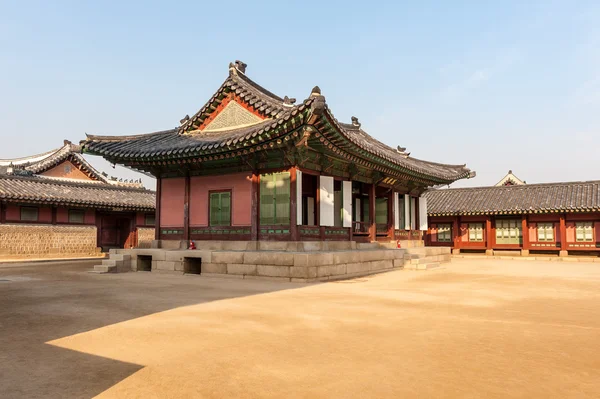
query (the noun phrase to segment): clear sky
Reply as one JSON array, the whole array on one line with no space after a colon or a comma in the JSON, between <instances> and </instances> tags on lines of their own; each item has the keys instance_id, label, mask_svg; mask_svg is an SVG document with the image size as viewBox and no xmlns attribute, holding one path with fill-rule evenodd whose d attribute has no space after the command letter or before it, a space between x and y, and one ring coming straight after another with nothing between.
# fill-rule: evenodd
<instances>
[{"instance_id":1,"label":"clear sky","mask_svg":"<svg viewBox=\"0 0 600 399\"><path fill-rule=\"evenodd\" d=\"M414 157L440 162L464 164L477 171L476 179L460 182L456 186L491 185L511 170L528 183L600 179L600 3L596 1L440 1L436 2L260 1L13 1L0 0L0 158L12 158L43 152L61 145L64 138L78 143L87 133L109 135L145 133L175 127L184 115L195 113L226 78L228 62L238 59L248 63L247 76L279 95L305 99L314 85L319 85L337 119L348 122L356 115L365 130L388 145L407 147ZM131 177L130 171L106 169L108 164L95 159L93 163L113 175Z\"/></svg>"}]
</instances>

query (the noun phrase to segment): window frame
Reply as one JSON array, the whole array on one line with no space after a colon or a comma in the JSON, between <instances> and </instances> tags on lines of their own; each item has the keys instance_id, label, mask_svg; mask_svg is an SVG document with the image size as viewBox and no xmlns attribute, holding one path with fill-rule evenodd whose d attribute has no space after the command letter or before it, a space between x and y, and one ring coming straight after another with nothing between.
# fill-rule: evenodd
<instances>
[{"instance_id":1,"label":"window frame","mask_svg":"<svg viewBox=\"0 0 600 399\"><path fill-rule=\"evenodd\" d=\"M68 211L67 220L69 224L85 224L85 210L81 209L68 209ZM75 222L71 220L71 214L75 212L80 213L82 217L81 218L81 222Z\"/></svg>"},{"instance_id":2,"label":"window frame","mask_svg":"<svg viewBox=\"0 0 600 399\"><path fill-rule=\"evenodd\" d=\"M521 245L523 238L522 223L520 219L496 219L495 224L495 230L496 244L503 245Z\"/></svg>"},{"instance_id":3,"label":"window frame","mask_svg":"<svg viewBox=\"0 0 600 399\"><path fill-rule=\"evenodd\" d=\"M594 222L590 221L581 221L579 222L575 222L575 242L589 243L594 242ZM580 240L578 237L579 236L578 231L582 228L583 235L583 239ZM589 233L589 239L587 239L588 231ZM587 230L589 226L589 231Z\"/></svg>"},{"instance_id":4,"label":"window frame","mask_svg":"<svg viewBox=\"0 0 600 399\"><path fill-rule=\"evenodd\" d=\"M452 223L439 223L436 227L436 238L438 242L452 242ZM439 233L442 232L444 238L441 237L443 236ZM443 228L444 230L441 229ZM447 234L447 239L446 237Z\"/></svg>"},{"instance_id":5,"label":"window frame","mask_svg":"<svg viewBox=\"0 0 600 399\"><path fill-rule=\"evenodd\" d=\"M471 222L473 223L468 223L468 234L469 242L473 242L482 243L484 242L484 223L482 222ZM471 227L477 225L479 228ZM477 238L480 234L480 239ZM475 234L471 235L473 231ZM472 238L473 235L475 238Z\"/></svg>"},{"instance_id":6,"label":"window frame","mask_svg":"<svg viewBox=\"0 0 600 399\"><path fill-rule=\"evenodd\" d=\"M231 189L224 189L220 190L208 190L208 227L223 227L232 226L232 207L233 209L232 200L233 197ZM229 224L213 224L212 217L212 196L215 194L219 194L219 199L224 193L229 195ZM221 212L223 211L219 210L221 214Z\"/></svg>"},{"instance_id":7,"label":"window frame","mask_svg":"<svg viewBox=\"0 0 600 399\"><path fill-rule=\"evenodd\" d=\"M536 227L537 233L537 242L555 242L556 236L555 231L555 227L553 222L538 222ZM548 238L548 233L549 231L552 237Z\"/></svg>"},{"instance_id":8,"label":"window frame","mask_svg":"<svg viewBox=\"0 0 600 399\"><path fill-rule=\"evenodd\" d=\"M156 215L153 213L145 213L144 216L144 226L155 226L156 224ZM153 223L148 223L148 217L152 217L153 221Z\"/></svg>"},{"instance_id":9,"label":"window frame","mask_svg":"<svg viewBox=\"0 0 600 399\"><path fill-rule=\"evenodd\" d=\"M19 221L24 222L39 222L39 207L31 206L20 206L19 213ZM23 216L23 211L27 209L30 210L35 210L35 219L25 219Z\"/></svg>"},{"instance_id":10,"label":"window frame","mask_svg":"<svg viewBox=\"0 0 600 399\"><path fill-rule=\"evenodd\" d=\"M279 171L259 174L259 203L258 205L259 221L260 226L287 226L291 225L291 205L292 201L291 194L291 172L286 170L284 171ZM263 219L264 217L263 212L261 212L263 204L262 200L264 195L263 190L263 184L270 179L275 183L277 175L283 175L287 176L287 181L288 191L287 195L288 199L287 204L287 221L283 223L277 221L278 218L277 213L277 196L276 187L273 191L273 215L268 222Z\"/></svg>"}]
</instances>

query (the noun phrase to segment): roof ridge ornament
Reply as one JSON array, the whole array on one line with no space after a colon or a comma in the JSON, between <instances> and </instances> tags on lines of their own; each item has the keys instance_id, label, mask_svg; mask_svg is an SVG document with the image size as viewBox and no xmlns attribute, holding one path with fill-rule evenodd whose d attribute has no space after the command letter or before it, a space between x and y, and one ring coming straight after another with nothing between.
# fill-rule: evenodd
<instances>
[{"instance_id":1,"label":"roof ridge ornament","mask_svg":"<svg viewBox=\"0 0 600 399\"><path fill-rule=\"evenodd\" d=\"M296 101L296 98L290 98L287 96L285 96L283 100L284 107L285 106L292 107Z\"/></svg>"},{"instance_id":2,"label":"roof ridge ornament","mask_svg":"<svg viewBox=\"0 0 600 399\"><path fill-rule=\"evenodd\" d=\"M180 125L184 125L188 120L189 122L190 117L187 113L184 118L180 120Z\"/></svg>"},{"instance_id":3,"label":"roof ridge ornament","mask_svg":"<svg viewBox=\"0 0 600 399\"><path fill-rule=\"evenodd\" d=\"M314 86L314 87L311 92L310 97L322 96L321 95L321 88L320 90L319 86Z\"/></svg>"},{"instance_id":4,"label":"roof ridge ornament","mask_svg":"<svg viewBox=\"0 0 600 399\"><path fill-rule=\"evenodd\" d=\"M359 128L361 127L361 123L359 121L357 117L353 116L351 117L352 125Z\"/></svg>"}]
</instances>

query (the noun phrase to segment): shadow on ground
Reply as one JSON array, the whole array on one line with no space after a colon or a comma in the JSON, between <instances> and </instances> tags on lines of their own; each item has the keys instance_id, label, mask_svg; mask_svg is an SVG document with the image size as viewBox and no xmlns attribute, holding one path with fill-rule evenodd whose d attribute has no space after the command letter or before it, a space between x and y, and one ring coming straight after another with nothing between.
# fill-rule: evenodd
<instances>
[{"instance_id":1,"label":"shadow on ground","mask_svg":"<svg viewBox=\"0 0 600 399\"><path fill-rule=\"evenodd\" d=\"M194 276L176 276L145 273L134 273L103 275L88 273L97 261L31 264L27 267L0 268L0 398L87 398L95 396L142 368L143 366L85 354L48 345L48 341L182 306L296 288L304 286L286 283L205 278Z\"/></svg>"}]
</instances>

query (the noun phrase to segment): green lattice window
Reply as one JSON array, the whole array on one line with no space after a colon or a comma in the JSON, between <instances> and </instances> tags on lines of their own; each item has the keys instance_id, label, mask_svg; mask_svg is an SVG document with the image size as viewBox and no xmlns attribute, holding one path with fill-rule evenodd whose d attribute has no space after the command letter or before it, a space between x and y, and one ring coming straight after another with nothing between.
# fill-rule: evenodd
<instances>
[{"instance_id":1,"label":"green lattice window","mask_svg":"<svg viewBox=\"0 0 600 399\"><path fill-rule=\"evenodd\" d=\"M468 226L469 237L469 241L474 242L482 242L483 240L483 223L469 223Z\"/></svg>"},{"instance_id":2,"label":"green lattice window","mask_svg":"<svg viewBox=\"0 0 600 399\"><path fill-rule=\"evenodd\" d=\"M219 192L210 192L210 226L231 226L231 191L221 191Z\"/></svg>"},{"instance_id":3,"label":"green lattice window","mask_svg":"<svg viewBox=\"0 0 600 399\"><path fill-rule=\"evenodd\" d=\"M388 202L387 198L376 198L375 216L375 220L376 224L387 224L388 222Z\"/></svg>"},{"instance_id":4,"label":"green lattice window","mask_svg":"<svg viewBox=\"0 0 600 399\"><path fill-rule=\"evenodd\" d=\"M589 242L593 241L593 222L578 222L575 224L576 230L576 242Z\"/></svg>"},{"instance_id":5,"label":"green lattice window","mask_svg":"<svg viewBox=\"0 0 600 399\"><path fill-rule=\"evenodd\" d=\"M521 220L513 219L501 219L496 221L496 244L520 244L522 239Z\"/></svg>"},{"instance_id":6,"label":"green lattice window","mask_svg":"<svg viewBox=\"0 0 600 399\"><path fill-rule=\"evenodd\" d=\"M260 225L290 225L290 172L281 172L283 173L264 174L260 175Z\"/></svg>"},{"instance_id":7,"label":"green lattice window","mask_svg":"<svg viewBox=\"0 0 600 399\"><path fill-rule=\"evenodd\" d=\"M553 242L554 240L554 232L553 223L538 223L537 225L538 241L549 241Z\"/></svg>"},{"instance_id":8,"label":"green lattice window","mask_svg":"<svg viewBox=\"0 0 600 399\"><path fill-rule=\"evenodd\" d=\"M437 241L442 242L451 242L452 236L452 225L450 224L438 224L437 227Z\"/></svg>"}]
</instances>

